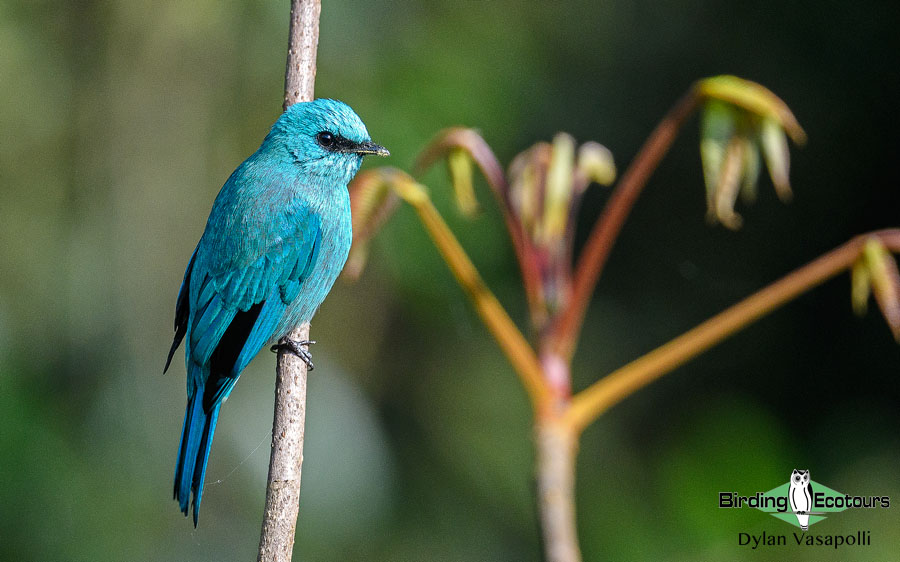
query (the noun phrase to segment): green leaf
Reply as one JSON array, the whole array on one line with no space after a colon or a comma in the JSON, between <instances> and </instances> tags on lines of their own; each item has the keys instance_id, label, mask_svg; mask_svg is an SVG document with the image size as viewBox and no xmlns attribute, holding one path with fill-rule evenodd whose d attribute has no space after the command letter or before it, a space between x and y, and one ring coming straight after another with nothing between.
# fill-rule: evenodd
<instances>
[{"instance_id":1,"label":"green leaf","mask_svg":"<svg viewBox=\"0 0 900 562\"><path fill-rule=\"evenodd\" d=\"M792 196L789 180L790 154L786 135L778 122L773 119L763 119L760 128L760 140L769 173L777 194L781 200L786 202L791 200Z\"/></svg>"},{"instance_id":2,"label":"green leaf","mask_svg":"<svg viewBox=\"0 0 900 562\"><path fill-rule=\"evenodd\" d=\"M726 102L739 107L752 114L764 118L772 119L784 129L798 145L805 143L806 135L787 105L775 94L760 84L729 75L723 75L702 80L697 83L697 89L700 95L707 98Z\"/></svg>"},{"instance_id":3,"label":"green leaf","mask_svg":"<svg viewBox=\"0 0 900 562\"><path fill-rule=\"evenodd\" d=\"M746 205L755 202L757 195L757 185L761 167L761 162L758 145L754 142L748 139L743 139L744 157L744 180L740 192L741 199Z\"/></svg>"},{"instance_id":4,"label":"green leaf","mask_svg":"<svg viewBox=\"0 0 900 562\"><path fill-rule=\"evenodd\" d=\"M734 110L727 104L717 101L710 101L705 105L701 120L701 136L700 151L706 190L707 211L710 218L716 220L716 198L717 188L720 182L720 176L725 161L728 145L735 130L735 121Z\"/></svg>"},{"instance_id":5,"label":"green leaf","mask_svg":"<svg viewBox=\"0 0 900 562\"><path fill-rule=\"evenodd\" d=\"M581 145L578 152L577 163L576 167L579 173L589 180L605 186L609 186L615 181L616 175L616 169L612 154L606 147L593 141L589 141Z\"/></svg>"},{"instance_id":6,"label":"green leaf","mask_svg":"<svg viewBox=\"0 0 900 562\"><path fill-rule=\"evenodd\" d=\"M565 233L570 214L569 209L573 194L574 164L575 152L575 141L569 134L560 133L555 136L553 141L550 162L547 174L543 215L540 229L535 237L537 242L542 245L547 245L562 238Z\"/></svg>"},{"instance_id":7,"label":"green leaf","mask_svg":"<svg viewBox=\"0 0 900 562\"><path fill-rule=\"evenodd\" d=\"M464 148L454 147L449 150L447 156L447 165L456 198L457 205L461 213L465 216L472 216L478 211L478 203L475 195L473 183L473 171L472 162L468 152Z\"/></svg>"}]
</instances>

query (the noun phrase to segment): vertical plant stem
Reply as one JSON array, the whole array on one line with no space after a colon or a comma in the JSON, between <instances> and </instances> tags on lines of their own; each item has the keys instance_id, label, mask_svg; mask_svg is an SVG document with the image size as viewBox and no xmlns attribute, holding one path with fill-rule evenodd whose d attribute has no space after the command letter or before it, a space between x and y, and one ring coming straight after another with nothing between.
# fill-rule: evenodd
<instances>
[{"instance_id":1,"label":"vertical plant stem","mask_svg":"<svg viewBox=\"0 0 900 562\"><path fill-rule=\"evenodd\" d=\"M258 562L290 562L292 555L296 524L299 508L300 489L305 427L307 372L305 363L291 352L279 351L278 357L272 443L266 493L266 500L259 547ZM309 324L303 324L289 335L292 339L305 340L309 338Z\"/></svg>"},{"instance_id":2,"label":"vertical plant stem","mask_svg":"<svg viewBox=\"0 0 900 562\"><path fill-rule=\"evenodd\" d=\"M321 11L321 0L292 0L290 14L289 43L286 63L284 109L295 103L303 101L312 101L314 97L314 86L316 74L316 61L319 36L319 23Z\"/></svg>"},{"instance_id":3,"label":"vertical plant stem","mask_svg":"<svg viewBox=\"0 0 900 562\"><path fill-rule=\"evenodd\" d=\"M581 556L576 533L574 499L575 461L577 449L577 435L570 426L560 423L559 417L538 419L536 426L537 470L537 482L538 500L546 562L581 562Z\"/></svg>"},{"instance_id":4,"label":"vertical plant stem","mask_svg":"<svg viewBox=\"0 0 900 562\"><path fill-rule=\"evenodd\" d=\"M305 425L307 378L307 368L304 361L292 353L282 351L278 353L272 445L267 483L266 500L259 545L258 562L290 562L292 555L299 504ZM313 100L321 0L291 0L289 43L286 67L284 108L301 101ZM309 340L309 323L297 327L286 337L298 341Z\"/></svg>"}]
</instances>

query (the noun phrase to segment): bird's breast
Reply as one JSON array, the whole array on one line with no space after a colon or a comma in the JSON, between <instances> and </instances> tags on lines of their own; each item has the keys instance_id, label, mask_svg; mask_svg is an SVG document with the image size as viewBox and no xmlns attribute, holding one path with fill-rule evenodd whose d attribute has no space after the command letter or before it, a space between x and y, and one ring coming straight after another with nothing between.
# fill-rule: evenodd
<instances>
[{"instance_id":1,"label":"bird's breast","mask_svg":"<svg viewBox=\"0 0 900 562\"><path fill-rule=\"evenodd\" d=\"M318 215L319 231L319 242L315 252L315 258L309 273L302 282L300 291L296 299L289 305L283 316L275 337L280 338L298 325L310 321L317 310L326 297L343 268L346 262L352 241L352 229L349 196L345 187L333 197L311 206L311 211Z\"/></svg>"}]
</instances>

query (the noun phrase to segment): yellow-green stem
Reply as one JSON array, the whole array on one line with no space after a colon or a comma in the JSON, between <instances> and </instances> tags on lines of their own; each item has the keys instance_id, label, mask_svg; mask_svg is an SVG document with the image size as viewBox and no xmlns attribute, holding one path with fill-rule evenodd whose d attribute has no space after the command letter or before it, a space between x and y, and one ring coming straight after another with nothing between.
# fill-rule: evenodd
<instances>
[{"instance_id":1,"label":"yellow-green stem","mask_svg":"<svg viewBox=\"0 0 900 562\"><path fill-rule=\"evenodd\" d=\"M476 310L519 376L531 400L535 412L540 415L549 405L550 392L543 378L540 363L533 349L509 317L505 310L486 285L463 249L428 197L411 197L401 192L408 202L414 206L420 218L458 282L470 298Z\"/></svg>"},{"instance_id":2,"label":"yellow-green stem","mask_svg":"<svg viewBox=\"0 0 900 562\"><path fill-rule=\"evenodd\" d=\"M580 431L606 410L637 390L666 374L759 318L850 267L858 257L867 239L874 235L893 251L900 251L900 230L885 230L857 237L806 265L655 350L616 370L573 397L571 404L563 419L576 431Z\"/></svg>"}]
</instances>

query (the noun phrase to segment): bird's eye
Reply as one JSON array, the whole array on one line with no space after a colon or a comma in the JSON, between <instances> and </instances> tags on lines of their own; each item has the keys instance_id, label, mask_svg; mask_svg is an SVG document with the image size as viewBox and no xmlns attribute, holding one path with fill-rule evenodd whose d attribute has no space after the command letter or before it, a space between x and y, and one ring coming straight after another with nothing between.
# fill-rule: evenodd
<instances>
[{"instance_id":1,"label":"bird's eye","mask_svg":"<svg viewBox=\"0 0 900 562\"><path fill-rule=\"evenodd\" d=\"M326 131L322 131L317 134L315 138L317 143L324 148L328 149L334 146L335 140L335 136L330 132Z\"/></svg>"}]
</instances>

